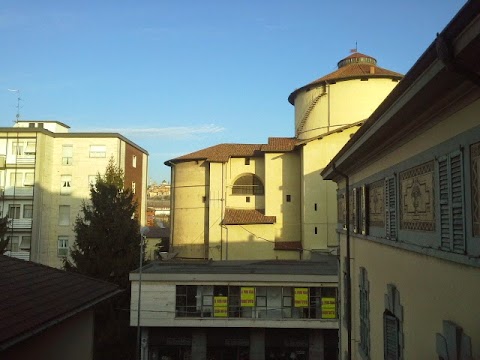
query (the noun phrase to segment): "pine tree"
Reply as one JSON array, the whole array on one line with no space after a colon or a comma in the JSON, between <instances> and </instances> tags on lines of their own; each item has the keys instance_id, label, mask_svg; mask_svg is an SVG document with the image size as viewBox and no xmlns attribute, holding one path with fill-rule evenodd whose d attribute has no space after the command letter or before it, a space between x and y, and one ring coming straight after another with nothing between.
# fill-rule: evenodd
<instances>
[{"instance_id":1,"label":"pine tree","mask_svg":"<svg viewBox=\"0 0 480 360\"><path fill-rule=\"evenodd\" d=\"M7 249L9 242L10 238L8 237L4 238L5 234L7 233L9 224L8 215L3 218L0 218L0 254L3 254Z\"/></svg>"},{"instance_id":2,"label":"pine tree","mask_svg":"<svg viewBox=\"0 0 480 360\"><path fill-rule=\"evenodd\" d=\"M122 294L98 307L95 314L95 359L128 359L134 357L135 339L135 332L129 325L130 290L129 273L139 267L140 237L138 221L134 218L136 207L131 190L124 188L124 174L111 158L103 176L97 175L96 183L90 187L90 201L84 201L75 222L74 228L76 235L75 242L70 253L70 259L65 259L64 266L67 271L73 271L91 277L115 283L125 290Z\"/></svg>"}]
</instances>

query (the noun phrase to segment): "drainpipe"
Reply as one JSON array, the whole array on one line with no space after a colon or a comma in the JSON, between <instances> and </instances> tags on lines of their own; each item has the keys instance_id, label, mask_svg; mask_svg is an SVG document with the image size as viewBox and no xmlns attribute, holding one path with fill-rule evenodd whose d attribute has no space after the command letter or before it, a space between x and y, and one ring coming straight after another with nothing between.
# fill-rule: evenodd
<instances>
[{"instance_id":1,"label":"drainpipe","mask_svg":"<svg viewBox=\"0 0 480 360\"><path fill-rule=\"evenodd\" d=\"M328 122L327 127L327 132L331 131L330 130L330 85L327 81L326 83L327 99L327 119Z\"/></svg>"},{"instance_id":2,"label":"drainpipe","mask_svg":"<svg viewBox=\"0 0 480 360\"><path fill-rule=\"evenodd\" d=\"M170 163L171 168L170 201L170 231L169 248L168 252L171 253L173 252L174 228L175 230L174 221L175 221L174 217L175 211L174 212L175 206L175 186L176 188L175 181L175 163L171 162Z\"/></svg>"},{"instance_id":3,"label":"drainpipe","mask_svg":"<svg viewBox=\"0 0 480 360\"><path fill-rule=\"evenodd\" d=\"M333 162L333 172L335 172L345 179L346 185L345 184L346 194L345 198L346 204L346 213L345 217L346 227L346 256L347 260L345 264L346 279L344 284L346 293L346 297L347 305L346 303L347 321L347 359L350 360L352 359L351 342L352 344L352 323L351 286L351 272L350 261L351 257L350 250L350 216L349 181L349 177L345 174L339 171Z\"/></svg>"}]
</instances>

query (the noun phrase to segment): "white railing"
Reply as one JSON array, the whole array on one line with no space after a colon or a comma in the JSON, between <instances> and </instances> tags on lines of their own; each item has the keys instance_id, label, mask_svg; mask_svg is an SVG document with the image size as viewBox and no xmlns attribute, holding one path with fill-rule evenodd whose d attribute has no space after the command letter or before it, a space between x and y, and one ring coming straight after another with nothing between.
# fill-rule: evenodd
<instances>
[{"instance_id":1,"label":"white railing","mask_svg":"<svg viewBox=\"0 0 480 360\"><path fill-rule=\"evenodd\" d=\"M4 255L12 257L23 260L29 261L30 259L30 252L28 251L15 251L17 252L10 251L6 251L4 254Z\"/></svg>"},{"instance_id":2,"label":"white railing","mask_svg":"<svg viewBox=\"0 0 480 360\"><path fill-rule=\"evenodd\" d=\"M10 221L10 228L17 229L31 229L32 225L32 219L9 219Z\"/></svg>"},{"instance_id":3,"label":"white railing","mask_svg":"<svg viewBox=\"0 0 480 360\"><path fill-rule=\"evenodd\" d=\"M8 155L6 158L6 163L9 165L19 164L22 165L34 164L35 162L35 155L20 155L16 156L12 155Z\"/></svg>"},{"instance_id":4,"label":"white railing","mask_svg":"<svg viewBox=\"0 0 480 360\"><path fill-rule=\"evenodd\" d=\"M33 196L33 187L29 186L30 187L6 187L4 191L4 195L7 196Z\"/></svg>"}]
</instances>

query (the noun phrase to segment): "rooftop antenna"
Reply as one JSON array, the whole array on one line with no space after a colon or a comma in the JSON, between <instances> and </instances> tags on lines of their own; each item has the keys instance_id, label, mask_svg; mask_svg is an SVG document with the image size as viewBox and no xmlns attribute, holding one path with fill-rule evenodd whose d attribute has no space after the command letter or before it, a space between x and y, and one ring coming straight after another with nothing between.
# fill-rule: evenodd
<instances>
[{"instance_id":1,"label":"rooftop antenna","mask_svg":"<svg viewBox=\"0 0 480 360\"><path fill-rule=\"evenodd\" d=\"M16 89L8 89L8 91L12 92L17 93L17 107L16 105L17 110L15 123L18 123L20 116L20 102L22 99L20 97L20 90Z\"/></svg>"}]
</instances>

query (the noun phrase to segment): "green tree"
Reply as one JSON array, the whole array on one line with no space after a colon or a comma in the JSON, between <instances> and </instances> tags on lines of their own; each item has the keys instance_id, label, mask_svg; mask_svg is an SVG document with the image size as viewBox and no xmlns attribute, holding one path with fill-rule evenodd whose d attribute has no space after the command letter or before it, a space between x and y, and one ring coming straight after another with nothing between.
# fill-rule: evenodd
<instances>
[{"instance_id":1,"label":"green tree","mask_svg":"<svg viewBox=\"0 0 480 360\"><path fill-rule=\"evenodd\" d=\"M73 271L88 276L115 283L125 290L122 294L97 308L95 316L95 359L129 359L134 358L135 350L135 331L129 325L130 290L129 273L139 267L140 237L139 225L134 215L137 205L134 201L132 191L124 188L124 174L111 158L103 176L97 175L96 183L90 187L90 201L84 201L75 222L74 229L76 234L76 238L70 253L70 259L65 259L64 266L67 271Z\"/></svg>"},{"instance_id":2,"label":"green tree","mask_svg":"<svg viewBox=\"0 0 480 360\"><path fill-rule=\"evenodd\" d=\"M7 249L9 242L10 238L8 237L4 238L4 237L8 230L9 220L8 221L8 216L7 216L3 218L0 218L0 254L3 254Z\"/></svg>"}]
</instances>

